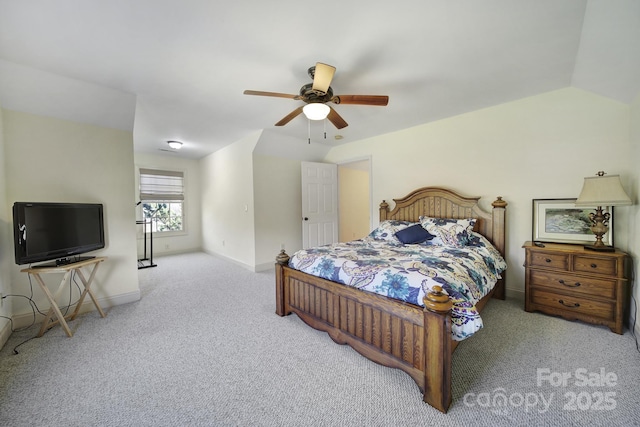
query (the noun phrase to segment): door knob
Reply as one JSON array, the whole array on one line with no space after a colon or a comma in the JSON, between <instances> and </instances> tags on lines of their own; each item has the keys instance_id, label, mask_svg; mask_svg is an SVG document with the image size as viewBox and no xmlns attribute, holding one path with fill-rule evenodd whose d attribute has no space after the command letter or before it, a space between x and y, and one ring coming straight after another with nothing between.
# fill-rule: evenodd
<instances>
[{"instance_id":1,"label":"door knob","mask_svg":"<svg viewBox=\"0 0 640 427\"><path fill-rule=\"evenodd\" d=\"M304 220L307 221L308 221L308 217L304 217Z\"/></svg>"}]
</instances>

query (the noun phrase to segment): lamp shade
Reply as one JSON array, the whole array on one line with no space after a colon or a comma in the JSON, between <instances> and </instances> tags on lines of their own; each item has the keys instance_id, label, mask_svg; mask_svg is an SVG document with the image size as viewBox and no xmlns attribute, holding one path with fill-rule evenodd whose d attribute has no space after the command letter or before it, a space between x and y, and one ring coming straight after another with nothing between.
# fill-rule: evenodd
<instances>
[{"instance_id":1,"label":"lamp shade","mask_svg":"<svg viewBox=\"0 0 640 427\"><path fill-rule=\"evenodd\" d=\"M324 120L328 115L330 111L330 107L323 103L314 102L316 103L309 103L303 107L303 112L309 120Z\"/></svg>"},{"instance_id":2,"label":"lamp shade","mask_svg":"<svg viewBox=\"0 0 640 427\"><path fill-rule=\"evenodd\" d=\"M632 201L625 192L622 186L619 175L599 175L591 177L585 177L583 187L579 197L574 204L577 206L612 206L631 205Z\"/></svg>"}]
</instances>

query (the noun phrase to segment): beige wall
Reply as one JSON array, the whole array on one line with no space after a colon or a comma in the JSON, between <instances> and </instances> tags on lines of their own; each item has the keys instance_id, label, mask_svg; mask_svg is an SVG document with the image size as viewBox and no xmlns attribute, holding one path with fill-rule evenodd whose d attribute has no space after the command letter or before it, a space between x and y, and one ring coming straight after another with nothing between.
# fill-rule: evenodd
<instances>
[{"instance_id":1,"label":"beige wall","mask_svg":"<svg viewBox=\"0 0 640 427\"><path fill-rule=\"evenodd\" d=\"M378 224L377 207L380 201L400 197L420 186L430 185L447 187L471 196L482 196L481 203L487 210L497 195L508 201L507 248L507 285L511 295L522 296L524 288L524 254L521 245L532 237L532 199L578 197L584 177L592 175L599 170L620 174L625 187L636 202L640 201L640 174L634 166L640 163L640 99L636 99L632 107L582 90L567 88L381 136L338 146L331 150L324 161L338 164L371 156L374 226ZM255 265L247 257L245 263L250 267L272 265L273 253L284 241L288 254L292 253L301 246L300 216L299 160L254 155L255 241L256 248ZM631 253L636 261L640 255L640 245L635 224L640 217L640 208L636 205L631 207L618 207L615 212L615 246ZM203 194L213 195L212 191L204 190L205 182L213 179L215 164L214 157L203 162ZM208 207L203 205L203 215L211 215ZM244 157L240 162L245 167L249 162ZM636 301L638 296L637 286L633 285ZM221 233L211 244L216 245ZM220 172L222 180L228 174Z\"/></svg>"},{"instance_id":2,"label":"beige wall","mask_svg":"<svg viewBox=\"0 0 640 427\"><path fill-rule=\"evenodd\" d=\"M634 169L640 162L640 98L630 107L584 91L568 88L361 141L343 145L331 150L324 161L339 163L371 156L374 213L380 200L401 196L421 185L441 185L475 196L481 196L485 208L499 194L508 201L508 289L522 293L524 276L522 243L531 237L531 199L577 197L583 178L600 170L619 174L634 201L640 201L640 173ZM131 133L4 110L0 111L0 170L8 178L0 190L0 234L10 235L10 207L14 200L63 200L105 202L109 246L99 254L110 256L109 267L102 270L97 282L100 299L115 303L138 298L135 237L135 169ZM260 134L254 134L198 161L185 161L141 154L134 157L138 165L166 167L179 164L187 173L190 190L197 188L201 215L200 221L189 216L190 227L201 221L201 248L251 269L271 268L274 256L283 244L290 254L301 246L300 209L300 161L253 153ZM637 270L640 246L636 224L640 216L640 206L616 208L616 246L631 253ZM16 292L26 286L25 277L13 263L12 248L4 237L0 261L0 293ZM26 305L5 300L0 313L24 314L31 311ZM186 249L198 244L190 236L176 246ZM638 289L634 285L634 295L638 300Z\"/></svg>"},{"instance_id":3,"label":"beige wall","mask_svg":"<svg viewBox=\"0 0 640 427\"><path fill-rule=\"evenodd\" d=\"M145 153L134 153L135 167L134 171L135 181L135 203L139 202L139 168L146 168L177 171L184 172L185 198L183 205L183 214L185 218L183 232L154 233L153 238L154 257L165 254L195 251L201 250L202 246L201 212L200 165L198 160L181 158L171 154L166 155ZM138 254L143 255L143 242L142 225L137 228L138 246ZM142 219L141 205L136 208L136 218Z\"/></svg>"},{"instance_id":4,"label":"beige wall","mask_svg":"<svg viewBox=\"0 0 640 427\"><path fill-rule=\"evenodd\" d=\"M204 251L220 256L251 269L255 267L254 196L253 173L253 152L260 134L256 133L232 144L200 160L202 221L202 245Z\"/></svg>"},{"instance_id":5,"label":"beige wall","mask_svg":"<svg viewBox=\"0 0 640 427\"><path fill-rule=\"evenodd\" d=\"M301 170L301 161L293 159L286 159L254 154L254 188L255 218L256 270L263 270L272 269L277 255L282 247L290 254L301 249L302 235Z\"/></svg>"},{"instance_id":6,"label":"beige wall","mask_svg":"<svg viewBox=\"0 0 640 427\"><path fill-rule=\"evenodd\" d=\"M93 289L103 307L138 300L140 296L137 273L135 240L134 177L133 148L132 133L12 111L1 109L3 118L7 207L18 201L79 202L103 203L104 207L106 248L90 254L109 257L98 271ZM3 266L10 259L10 269L11 291L16 294L29 295L30 287L27 275L19 271L22 267L14 264L13 253L4 252L0 255ZM20 319L27 321L31 318L31 307L22 299L14 299L13 306L14 326L20 325ZM44 296L34 284L34 299L40 307L47 308ZM57 275L45 275L46 281L52 288L58 284L60 279ZM3 223L5 236L10 224Z\"/></svg>"},{"instance_id":7,"label":"beige wall","mask_svg":"<svg viewBox=\"0 0 640 427\"><path fill-rule=\"evenodd\" d=\"M629 133L629 106L580 90L569 88L524 99L401 131L333 148L325 160L336 163L368 155L372 156L373 203L400 197L421 186L443 186L460 191L469 196L481 196L483 206L488 209L496 196L502 196L508 203L507 246L507 289L522 293L524 289L524 254L521 246L532 234L532 198L576 198L581 189L583 178L601 170L622 175L624 185L629 185L632 174ZM625 251L629 247L628 222L629 208L618 208L616 212L616 245Z\"/></svg>"},{"instance_id":8,"label":"beige wall","mask_svg":"<svg viewBox=\"0 0 640 427\"><path fill-rule=\"evenodd\" d=\"M347 165L338 165L338 172L339 224L339 241L344 242L362 238L369 234L370 228L369 172L352 168Z\"/></svg>"}]
</instances>

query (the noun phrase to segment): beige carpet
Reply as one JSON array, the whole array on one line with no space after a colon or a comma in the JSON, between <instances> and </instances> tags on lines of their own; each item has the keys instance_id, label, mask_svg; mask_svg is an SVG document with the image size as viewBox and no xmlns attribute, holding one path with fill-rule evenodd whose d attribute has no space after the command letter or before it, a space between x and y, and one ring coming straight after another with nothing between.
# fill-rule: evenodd
<instances>
[{"instance_id":1,"label":"beige carpet","mask_svg":"<svg viewBox=\"0 0 640 427\"><path fill-rule=\"evenodd\" d=\"M43 337L25 342L14 356L13 348L36 334L37 327L14 333L0 353L0 426L284 426L455 426L470 425L493 426L535 425L560 426L628 426L640 423L640 355L630 332L622 336L611 333L608 329L525 312L518 300L490 301L484 313L485 329L459 346L454 355L453 404L446 416L422 402L418 388L406 373L369 362L347 346L336 345L326 334L310 328L294 315L282 318L275 315L273 272L253 273L209 255L198 253L157 258L158 267L139 271L143 297L139 302L112 308L104 320L95 312L85 314L70 324L75 336L69 340L60 328L54 328ZM570 375L564 384L557 379ZM583 376L591 381L583 386ZM597 380L603 375L609 382Z\"/></svg>"}]
</instances>

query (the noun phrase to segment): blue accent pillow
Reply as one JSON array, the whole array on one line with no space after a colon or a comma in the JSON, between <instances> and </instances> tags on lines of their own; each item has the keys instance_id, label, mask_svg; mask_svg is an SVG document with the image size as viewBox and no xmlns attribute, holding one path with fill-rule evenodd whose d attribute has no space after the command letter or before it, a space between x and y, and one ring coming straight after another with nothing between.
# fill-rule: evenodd
<instances>
[{"instance_id":1,"label":"blue accent pillow","mask_svg":"<svg viewBox=\"0 0 640 427\"><path fill-rule=\"evenodd\" d=\"M395 233L395 235L402 243L407 244L417 244L422 243L435 237L435 236L430 233L420 224L416 224L401 230Z\"/></svg>"}]
</instances>

